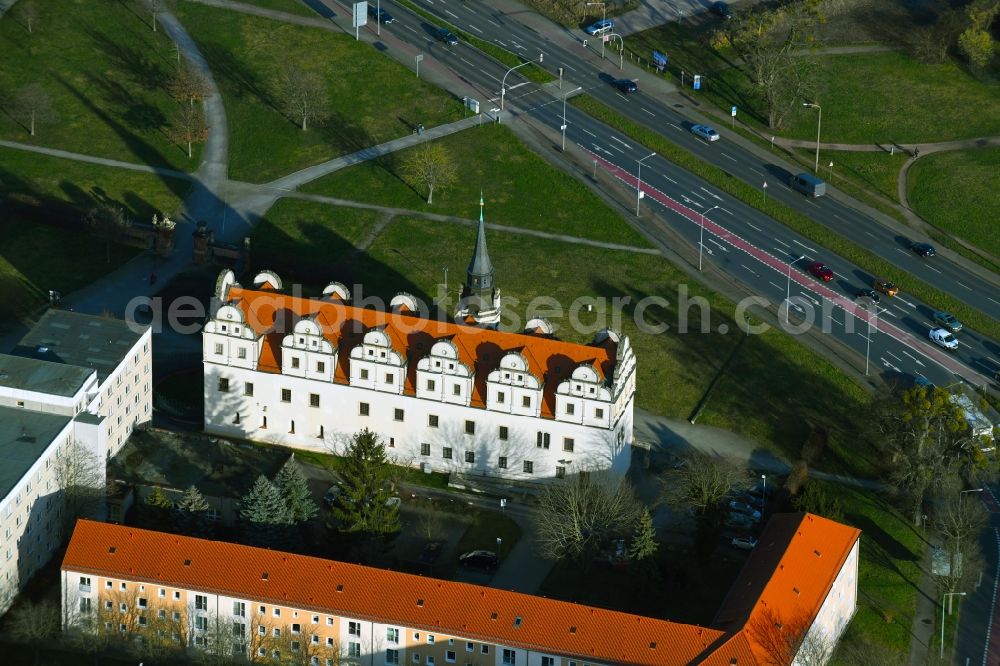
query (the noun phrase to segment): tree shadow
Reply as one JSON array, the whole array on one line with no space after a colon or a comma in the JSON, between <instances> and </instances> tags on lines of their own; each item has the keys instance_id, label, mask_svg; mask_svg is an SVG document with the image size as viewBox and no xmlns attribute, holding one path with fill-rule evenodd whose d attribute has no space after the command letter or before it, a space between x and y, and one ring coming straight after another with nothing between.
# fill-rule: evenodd
<instances>
[{"instance_id":1,"label":"tree shadow","mask_svg":"<svg viewBox=\"0 0 1000 666\"><path fill-rule=\"evenodd\" d=\"M114 69L125 73L132 82L148 90L162 90L170 79L170 73L162 66L148 57L148 52L117 41L102 31L94 28L85 30L85 34L91 39L95 46L104 52L110 60Z\"/></svg>"}]
</instances>

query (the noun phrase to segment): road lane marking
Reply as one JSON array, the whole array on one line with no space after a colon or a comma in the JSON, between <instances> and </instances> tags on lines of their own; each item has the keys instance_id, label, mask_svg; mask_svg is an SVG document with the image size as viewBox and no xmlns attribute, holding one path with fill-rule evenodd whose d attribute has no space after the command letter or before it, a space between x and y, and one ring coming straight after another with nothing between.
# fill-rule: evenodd
<instances>
[{"instance_id":1,"label":"road lane marking","mask_svg":"<svg viewBox=\"0 0 1000 666\"><path fill-rule=\"evenodd\" d=\"M632 150L632 147L630 146L620 139L612 135L610 139L616 141L627 148L627 149Z\"/></svg>"},{"instance_id":2,"label":"road lane marking","mask_svg":"<svg viewBox=\"0 0 1000 666\"><path fill-rule=\"evenodd\" d=\"M990 301L998 305L1000 305L1000 301L998 301L990 297L987 297Z\"/></svg>"},{"instance_id":3,"label":"road lane marking","mask_svg":"<svg viewBox=\"0 0 1000 666\"><path fill-rule=\"evenodd\" d=\"M493 19L487 19L488 22L494 25L499 28L502 28L501 24L497 23L498 22L491 20Z\"/></svg>"},{"instance_id":4,"label":"road lane marking","mask_svg":"<svg viewBox=\"0 0 1000 666\"><path fill-rule=\"evenodd\" d=\"M895 298L900 301L908 305L909 307L913 308L917 307L912 303L908 301L907 301L901 297L896 296Z\"/></svg>"},{"instance_id":5,"label":"road lane marking","mask_svg":"<svg viewBox=\"0 0 1000 666\"><path fill-rule=\"evenodd\" d=\"M626 97L619 93L614 93L623 100L627 102L630 101Z\"/></svg>"},{"instance_id":6,"label":"road lane marking","mask_svg":"<svg viewBox=\"0 0 1000 666\"><path fill-rule=\"evenodd\" d=\"M923 366L924 364L921 362L914 356L905 350L901 350L904 355L908 356L908 357L919 365Z\"/></svg>"},{"instance_id":7,"label":"road lane marking","mask_svg":"<svg viewBox=\"0 0 1000 666\"><path fill-rule=\"evenodd\" d=\"M721 197L720 197L703 187L698 188L700 189L711 196L720 201L722 200Z\"/></svg>"},{"instance_id":8,"label":"road lane marking","mask_svg":"<svg viewBox=\"0 0 1000 666\"><path fill-rule=\"evenodd\" d=\"M506 48L507 45L502 41L498 39L495 39L493 40L502 46L503 46Z\"/></svg>"},{"instance_id":9,"label":"road lane marking","mask_svg":"<svg viewBox=\"0 0 1000 666\"><path fill-rule=\"evenodd\" d=\"M403 27L404 27L409 30L415 34L419 34L413 27L404 24Z\"/></svg>"},{"instance_id":10,"label":"road lane marking","mask_svg":"<svg viewBox=\"0 0 1000 666\"><path fill-rule=\"evenodd\" d=\"M792 247L791 246L783 241L777 238L772 239L776 242L781 244L788 248Z\"/></svg>"},{"instance_id":11,"label":"road lane marking","mask_svg":"<svg viewBox=\"0 0 1000 666\"><path fill-rule=\"evenodd\" d=\"M451 16L456 19L459 19L459 16L456 14L447 9L445 9L445 12Z\"/></svg>"},{"instance_id":12,"label":"road lane marking","mask_svg":"<svg viewBox=\"0 0 1000 666\"><path fill-rule=\"evenodd\" d=\"M705 197L701 195L696 192L692 191L691 194L700 198L705 201Z\"/></svg>"},{"instance_id":13,"label":"road lane marking","mask_svg":"<svg viewBox=\"0 0 1000 666\"><path fill-rule=\"evenodd\" d=\"M896 250L897 251L907 256L909 256L909 253L905 251L900 248L895 248Z\"/></svg>"},{"instance_id":14,"label":"road lane marking","mask_svg":"<svg viewBox=\"0 0 1000 666\"><path fill-rule=\"evenodd\" d=\"M726 153L721 151L720 150L720 154L734 162L737 162L737 160Z\"/></svg>"},{"instance_id":15,"label":"road lane marking","mask_svg":"<svg viewBox=\"0 0 1000 666\"><path fill-rule=\"evenodd\" d=\"M990 361L995 364L995 365L1000 366L1000 362L999 362L991 357L986 357L986 359Z\"/></svg>"},{"instance_id":16,"label":"road lane marking","mask_svg":"<svg viewBox=\"0 0 1000 666\"><path fill-rule=\"evenodd\" d=\"M667 123L676 129L680 131L683 131L682 128L673 123Z\"/></svg>"},{"instance_id":17,"label":"road lane marking","mask_svg":"<svg viewBox=\"0 0 1000 666\"><path fill-rule=\"evenodd\" d=\"M730 251L728 248L717 241L710 237L707 240L712 243L716 245L722 250L727 253Z\"/></svg>"},{"instance_id":18,"label":"road lane marking","mask_svg":"<svg viewBox=\"0 0 1000 666\"><path fill-rule=\"evenodd\" d=\"M970 291L973 291L971 287L969 287L963 283L961 282L956 281L956 284Z\"/></svg>"},{"instance_id":19,"label":"road lane marking","mask_svg":"<svg viewBox=\"0 0 1000 666\"><path fill-rule=\"evenodd\" d=\"M579 129L592 137L596 138L596 134L593 133L589 131L582 127L579 127Z\"/></svg>"},{"instance_id":20,"label":"road lane marking","mask_svg":"<svg viewBox=\"0 0 1000 666\"><path fill-rule=\"evenodd\" d=\"M513 85L507 87L507 91L511 91L521 87L529 84L531 82L525 81L520 83Z\"/></svg>"},{"instance_id":21,"label":"road lane marking","mask_svg":"<svg viewBox=\"0 0 1000 666\"><path fill-rule=\"evenodd\" d=\"M818 251L802 243L796 239L793 239L793 243L797 244L806 249L814 253Z\"/></svg>"},{"instance_id":22,"label":"road lane marking","mask_svg":"<svg viewBox=\"0 0 1000 666\"><path fill-rule=\"evenodd\" d=\"M901 363L903 362L903 359L898 356L892 352L887 350L886 349L886 354L890 355L891 356Z\"/></svg>"},{"instance_id":23,"label":"road lane marking","mask_svg":"<svg viewBox=\"0 0 1000 666\"><path fill-rule=\"evenodd\" d=\"M640 109L649 115L653 117L655 117L655 114L652 112L642 107L640 107Z\"/></svg>"},{"instance_id":24,"label":"road lane marking","mask_svg":"<svg viewBox=\"0 0 1000 666\"><path fill-rule=\"evenodd\" d=\"M576 71L576 69L566 64L561 65L561 66L570 71Z\"/></svg>"},{"instance_id":25,"label":"road lane marking","mask_svg":"<svg viewBox=\"0 0 1000 666\"><path fill-rule=\"evenodd\" d=\"M467 64L467 65L474 66L473 63L463 57L459 56L459 59L463 62Z\"/></svg>"},{"instance_id":26,"label":"road lane marking","mask_svg":"<svg viewBox=\"0 0 1000 666\"><path fill-rule=\"evenodd\" d=\"M777 284L772 281L769 281L769 283L780 290L780 289L784 289L783 288L782 286Z\"/></svg>"},{"instance_id":27,"label":"road lane marking","mask_svg":"<svg viewBox=\"0 0 1000 666\"><path fill-rule=\"evenodd\" d=\"M677 183L678 182L668 176L664 175L666 174L661 174L663 178L664 178L672 183L676 185Z\"/></svg>"},{"instance_id":28,"label":"road lane marking","mask_svg":"<svg viewBox=\"0 0 1000 666\"><path fill-rule=\"evenodd\" d=\"M941 274L941 271L935 268L928 265L925 267L939 274Z\"/></svg>"},{"instance_id":29,"label":"road lane marking","mask_svg":"<svg viewBox=\"0 0 1000 666\"><path fill-rule=\"evenodd\" d=\"M864 231L865 234L873 238L877 238L877 236L866 230L867 231Z\"/></svg>"},{"instance_id":30,"label":"road lane marking","mask_svg":"<svg viewBox=\"0 0 1000 666\"><path fill-rule=\"evenodd\" d=\"M747 222L747 225L756 230L757 231L762 233L762 229L756 226L751 223Z\"/></svg>"},{"instance_id":31,"label":"road lane marking","mask_svg":"<svg viewBox=\"0 0 1000 666\"><path fill-rule=\"evenodd\" d=\"M897 305L893 304L893 307L895 307L903 313L904 315L908 315L909 313L908 311Z\"/></svg>"},{"instance_id":32,"label":"road lane marking","mask_svg":"<svg viewBox=\"0 0 1000 666\"><path fill-rule=\"evenodd\" d=\"M726 213L731 216L733 215L733 213L724 208L719 208L719 210Z\"/></svg>"},{"instance_id":33,"label":"road lane marking","mask_svg":"<svg viewBox=\"0 0 1000 666\"><path fill-rule=\"evenodd\" d=\"M746 265L745 264L741 264L742 268L743 268L752 274L759 277L759 274L754 271Z\"/></svg>"},{"instance_id":34,"label":"road lane marking","mask_svg":"<svg viewBox=\"0 0 1000 666\"><path fill-rule=\"evenodd\" d=\"M476 26L472 24L469 24L469 27L477 32L481 34L484 34L483 31Z\"/></svg>"}]
</instances>

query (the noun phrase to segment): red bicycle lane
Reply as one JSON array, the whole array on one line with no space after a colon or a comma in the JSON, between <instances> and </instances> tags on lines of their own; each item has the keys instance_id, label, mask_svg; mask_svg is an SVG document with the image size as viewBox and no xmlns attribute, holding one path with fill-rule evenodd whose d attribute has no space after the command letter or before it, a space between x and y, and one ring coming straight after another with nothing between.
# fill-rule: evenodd
<instances>
[{"instance_id":1,"label":"red bicycle lane","mask_svg":"<svg viewBox=\"0 0 1000 666\"><path fill-rule=\"evenodd\" d=\"M880 318L854 302L834 292L820 283L810 280L801 272L790 272L791 279L795 284L813 292L866 324L870 323L875 331L885 333L949 371L975 383L981 383L985 378L915 336ZM701 215L647 183L641 186L645 196L650 197L665 207L679 214L697 225L704 225L705 230L763 264L788 278L788 263L755 246L717 223ZM637 177L615 165L589 149L581 146L606 171L620 180L631 188L638 188L639 184Z\"/></svg>"}]
</instances>

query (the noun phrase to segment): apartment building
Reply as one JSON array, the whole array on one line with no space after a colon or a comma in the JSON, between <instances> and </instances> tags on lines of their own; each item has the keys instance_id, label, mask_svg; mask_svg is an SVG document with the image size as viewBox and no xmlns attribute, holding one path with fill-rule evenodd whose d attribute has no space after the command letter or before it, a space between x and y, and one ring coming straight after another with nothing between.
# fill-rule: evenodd
<instances>
[{"instance_id":1,"label":"apartment building","mask_svg":"<svg viewBox=\"0 0 1000 666\"><path fill-rule=\"evenodd\" d=\"M390 304L390 312L351 305L346 287L332 282L318 299L281 294L281 279L268 271L258 274L252 290L238 285L231 271L223 271L217 282L214 310L203 330L205 428L208 432L312 450L339 451L357 431L367 428L379 433L396 462L435 471L541 481L592 470L627 471L630 459L637 363L628 338L610 329L599 332L589 346L565 342L547 335L544 321L534 321L525 333L504 332L480 326L421 318L414 298L401 293ZM470 270L471 291L495 289L491 273L488 280Z\"/></svg>"},{"instance_id":2,"label":"apartment building","mask_svg":"<svg viewBox=\"0 0 1000 666\"><path fill-rule=\"evenodd\" d=\"M13 351L15 355L67 365L94 371L97 381L96 402L86 407L104 419L107 458L115 455L124 445L134 428L152 419L152 349L150 328L116 319L53 309L46 312L39 321L23 338Z\"/></svg>"},{"instance_id":3,"label":"apartment building","mask_svg":"<svg viewBox=\"0 0 1000 666\"><path fill-rule=\"evenodd\" d=\"M47 562L61 543L64 520L61 485L71 478L82 479L76 471L89 460L95 462L87 467L94 472L86 480L103 488L103 466L105 443L104 419L90 410L96 401L97 379L94 371L74 366L0 354L0 613L5 612L14 597L41 566Z\"/></svg>"},{"instance_id":4,"label":"apartment building","mask_svg":"<svg viewBox=\"0 0 1000 666\"><path fill-rule=\"evenodd\" d=\"M735 666L774 663L750 626L749 613L768 606L780 616L808 609L810 626L843 627L842 617L851 618L856 596L858 531L810 514L796 514L764 529L765 559L751 557L724 609L730 626L699 627L469 584L452 582L299 555L82 520L78 522L61 568L63 624L69 630L139 634L146 640L169 640L178 645L245 655L260 663L292 652L315 666L330 666L344 659L359 666L448 666L602 666L606 665L665 666L692 664ZM742 610L748 611L742 623L732 618ZM754 561L775 565L767 572ZM784 589L789 583L799 586L794 593Z\"/></svg>"}]
</instances>

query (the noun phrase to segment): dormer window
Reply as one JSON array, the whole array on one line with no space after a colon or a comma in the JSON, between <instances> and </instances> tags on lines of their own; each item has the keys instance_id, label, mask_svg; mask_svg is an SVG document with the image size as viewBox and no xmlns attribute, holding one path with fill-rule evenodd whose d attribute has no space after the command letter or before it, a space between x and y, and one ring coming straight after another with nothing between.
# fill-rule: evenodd
<instances>
[{"instance_id":1,"label":"dormer window","mask_svg":"<svg viewBox=\"0 0 1000 666\"><path fill-rule=\"evenodd\" d=\"M380 357L384 359L385 357L386 359L386 353L387 352L384 351L380 352Z\"/></svg>"}]
</instances>

